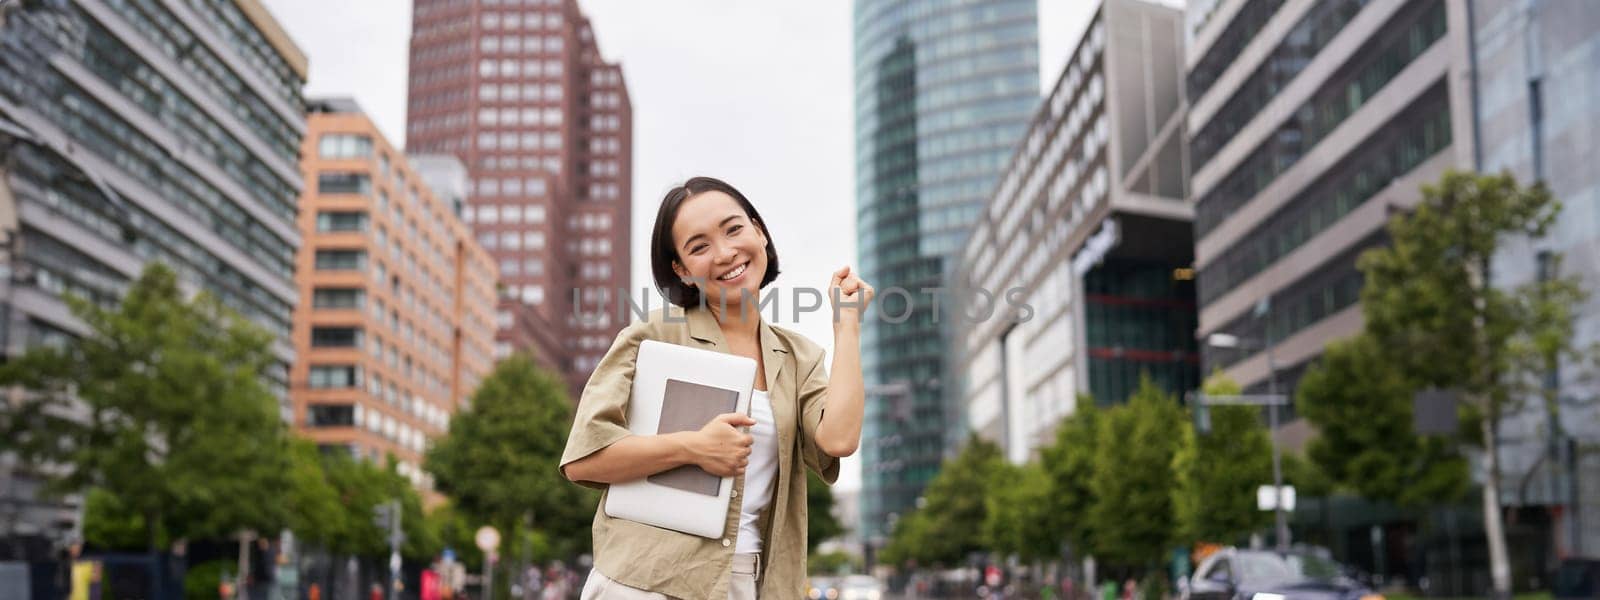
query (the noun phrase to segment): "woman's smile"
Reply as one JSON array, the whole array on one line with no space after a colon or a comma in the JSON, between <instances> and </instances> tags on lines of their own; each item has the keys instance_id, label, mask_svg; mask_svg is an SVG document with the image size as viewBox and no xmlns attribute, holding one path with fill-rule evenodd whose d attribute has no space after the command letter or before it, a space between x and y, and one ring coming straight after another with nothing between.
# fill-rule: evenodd
<instances>
[{"instance_id":1,"label":"woman's smile","mask_svg":"<svg viewBox=\"0 0 1600 600\"><path fill-rule=\"evenodd\" d=\"M717 278L718 281L729 284L736 284L741 283L748 270L748 260L736 266Z\"/></svg>"}]
</instances>

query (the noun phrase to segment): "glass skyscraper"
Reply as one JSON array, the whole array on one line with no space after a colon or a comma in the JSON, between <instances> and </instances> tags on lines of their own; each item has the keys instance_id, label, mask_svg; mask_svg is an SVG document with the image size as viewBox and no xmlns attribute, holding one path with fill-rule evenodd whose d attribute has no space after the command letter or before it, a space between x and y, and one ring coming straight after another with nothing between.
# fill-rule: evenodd
<instances>
[{"instance_id":1,"label":"glass skyscraper","mask_svg":"<svg viewBox=\"0 0 1600 600\"><path fill-rule=\"evenodd\" d=\"M947 399L942 378L950 319L940 315L950 304L924 289L942 287L952 266L950 258L961 247L1028 124L1039 99L1036 1L1006 0L978 3L950 1L858 0L853 7L858 245L860 274L879 289L904 288L909 294L882 294L873 311L884 318L870 318L863 333L863 367L869 394L862 449L863 479L859 532L868 541L887 535L896 516L912 506L964 429L959 411Z\"/></svg>"},{"instance_id":2,"label":"glass skyscraper","mask_svg":"<svg viewBox=\"0 0 1600 600\"><path fill-rule=\"evenodd\" d=\"M1060 420L1076 411L1082 393L1102 406L1126 401L1146 376L1169 393L1180 394L1198 387L1192 259L1191 210L1186 206L1181 104L1183 12L1173 6L1142 0L1103 0L1037 109L1032 122L955 265L953 287L990 290L1003 299L994 318L976 319L986 304L981 296L966 295L951 347L946 388L962 397L967 431L998 443L1010 461L1021 465L1054 440ZM1026 304L1032 311L1018 311L1012 304Z\"/></svg>"}]
</instances>

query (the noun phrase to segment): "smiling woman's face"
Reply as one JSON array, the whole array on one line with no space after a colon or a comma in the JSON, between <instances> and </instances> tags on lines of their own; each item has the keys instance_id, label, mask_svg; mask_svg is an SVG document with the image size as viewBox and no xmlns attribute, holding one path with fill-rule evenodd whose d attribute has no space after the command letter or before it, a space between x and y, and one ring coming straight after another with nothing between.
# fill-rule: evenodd
<instances>
[{"instance_id":1,"label":"smiling woman's face","mask_svg":"<svg viewBox=\"0 0 1600 600\"><path fill-rule=\"evenodd\" d=\"M702 291L707 306L739 306L742 289L751 299L757 299L768 262L766 251L767 239L738 202L728 194L713 190L698 194L682 203L672 225L672 238L678 259L674 264L674 270L680 278L687 278Z\"/></svg>"}]
</instances>

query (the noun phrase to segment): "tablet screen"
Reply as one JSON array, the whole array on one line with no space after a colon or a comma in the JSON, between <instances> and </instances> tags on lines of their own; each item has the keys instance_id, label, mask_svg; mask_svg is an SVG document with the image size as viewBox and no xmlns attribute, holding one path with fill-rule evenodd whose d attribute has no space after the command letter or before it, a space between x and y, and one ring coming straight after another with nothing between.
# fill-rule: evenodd
<instances>
[{"instance_id":1,"label":"tablet screen","mask_svg":"<svg viewBox=\"0 0 1600 600\"><path fill-rule=\"evenodd\" d=\"M736 410L739 396L737 391L667 378L666 382L660 419L657 428L657 434L663 434L684 431L698 431L715 417ZM695 465L689 464L649 476L648 480L657 484L714 497L718 495L720 478Z\"/></svg>"}]
</instances>

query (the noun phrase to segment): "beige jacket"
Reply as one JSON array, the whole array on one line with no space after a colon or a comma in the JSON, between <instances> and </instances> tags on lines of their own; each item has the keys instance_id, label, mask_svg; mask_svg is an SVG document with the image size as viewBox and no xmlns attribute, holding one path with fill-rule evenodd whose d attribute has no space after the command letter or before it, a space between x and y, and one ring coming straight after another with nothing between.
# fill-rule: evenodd
<instances>
[{"instance_id":1,"label":"beige jacket","mask_svg":"<svg viewBox=\"0 0 1600 600\"><path fill-rule=\"evenodd\" d=\"M826 403L827 372L822 348L799 334L761 322L759 336L766 380L778 434L779 459L774 497L761 521L763 536L759 596L763 598L802 598L806 593L807 515L805 467L818 472L829 485L837 481L839 461L821 450L814 440ZM709 539L606 516L602 501L593 523L595 568L611 579L628 586L686 599L727 598L744 478L735 479L734 500L729 504L724 539ZM715 317L703 307L685 311L672 306L670 313L654 312L649 320L635 323L621 331L585 386L560 466L566 466L629 436L626 417L638 344L646 339L725 352L730 351ZM582 482L587 486L605 490L605 484Z\"/></svg>"}]
</instances>

